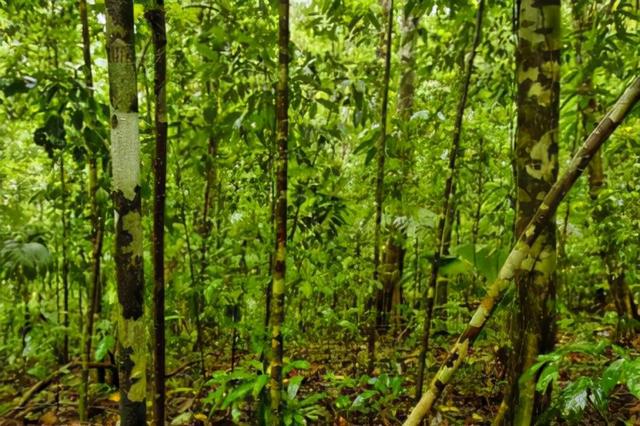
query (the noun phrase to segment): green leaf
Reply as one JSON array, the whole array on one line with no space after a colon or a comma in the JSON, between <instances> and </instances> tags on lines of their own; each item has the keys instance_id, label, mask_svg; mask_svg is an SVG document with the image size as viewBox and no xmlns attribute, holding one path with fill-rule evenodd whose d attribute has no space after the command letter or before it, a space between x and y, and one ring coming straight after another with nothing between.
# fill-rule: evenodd
<instances>
[{"instance_id":1,"label":"green leaf","mask_svg":"<svg viewBox=\"0 0 640 426\"><path fill-rule=\"evenodd\" d=\"M348 396L344 395L340 395L335 401L334 405L335 403L336 408L341 409L339 410L344 409L348 407L351 403L351 402Z\"/></svg>"},{"instance_id":2,"label":"green leaf","mask_svg":"<svg viewBox=\"0 0 640 426\"><path fill-rule=\"evenodd\" d=\"M240 400L244 399L248 394L252 392L254 386L254 382L247 382L235 388L232 392L228 394L223 403L221 407L222 411L226 409L231 405Z\"/></svg>"},{"instance_id":3,"label":"green leaf","mask_svg":"<svg viewBox=\"0 0 640 426\"><path fill-rule=\"evenodd\" d=\"M264 374L260 374L254 383L254 385L252 391L252 397L257 398L260 393L267 383L269 379L269 376Z\"/></svg>"},{"instance_id":4,"label":"green leaf","mask_svg":"<svg viewBox=\"0 0 640 426\"><path fill-rule=\"evenodd\" d=\"M72 123L75 129L78 130L82 129L83 125L83 120L84 120L82 111L83 110L77 109L73 111L72 116Z\"/></svg>"},{"instance_id":5,"label":"green leaf","mask_svg":"<svg viewBox=\"0 0 640 426\"><path fill-rule=\"evenodd\" d=\"M599 382L602 389L607 396L618 383L623 372L626 361L625 359L618 359L612 363L604 370L603 375Z\"/></svg>"},{"instance_id":6,"label":"green leaf","mask_svg":"<svg viewBox=\"0 0 640 426\"><path fill-rule=\"evenodd\" d=\"M310 365L308 361L302 360L295 360L286 364L283 368L283 375L286 375L294 369L303 370L309 369Z\"/></svg>"},{"instance_id":7,"label":"green leaf","mask_svg":"<svg viewBox=\"0 0 640 426\"><path fill-rule=\"evenodd\" d=\"M104 360L108 352L114 348L115 344L115 340L113 336L107 335L101 340L97 346L95 353L95 357L98 362Z\"/></svg>"},{"instance_id":8,"label":"green leaf","mask_svg":"<svg viewBox=\"0 0 640 426\"><path fill-rule=\"evenodd\" d=\"M450 277L465 274L469 272L471 268L469 263L465 261L461 258L453 256L444 256L440 258L440 271L442 275Z\"/></svg>"},{"instance_id":9,"label":"green leaf","mask_svg":"<svg viewBox=\"0 0 640 426\"><path fill-rule=\"evenodd\" d=\"M536 390L544 394L551 383L556 381L559 376L558 364L554 363L550 363L543 369L536 385Z\"/></svg>"},{"instance_id":10,"label":"green leaf","mask_svg":"<svg viewBox=\"0 0 640 426\"><path fill-rule=\"evenodd\" d=\"M632 361L626 362L624 365L623 377L622 379L628 388L630 393L636 397L636 398L640 399L640 358L636 358Z\"/></svg>"},{"instance_id":11,"label":"green leaf","mask_svg":"<svg viewBox=\"0 0 640 426\"><path fill-rule=\"evenodd\" d=\"M293 401L296 397L300 387L303 380L303 376L293 376L289 381L287 388L287 392L288 398Z\"/></svg>"},{"instance_id":12,"label":"green leaf","mask_svg":"<svg viewBox=\"0 0 640 426\"><path fill-rule=\"evenodd\" d=\"M12 240L4 241L2 249L0 249L0 266L4 271L5 274L14 278L32 280L39 276L43 276L51 263L51 256L48 249L42 244L37 242L33 242L23 243Z\"/></svg>"},{"instance_id":13,"label":"green leaf","mask_svg":"<svg viewBox=\"0 0 640 426\"><path fill-rule=\"evenodd\" d=\"M374 390L366 390L356 397L352 405L353 408L357 408L362 407L367 400L378 394L378 392Z\"/></svg>"},{"instance_id":14,"label":"green leaf","mask_svg":"<svg viewBox=\"0 0 640 426\"><path fill-rule=\"evenodd\" d=\"M580 377L576 382L572 383L565 388L562 393L562 398L563 402L562 411L563 416L571 421L578 421L582 416L588 402L588 395L589 389L592 384L591 378L585 377Z\"/></svg>"}]
</instances>

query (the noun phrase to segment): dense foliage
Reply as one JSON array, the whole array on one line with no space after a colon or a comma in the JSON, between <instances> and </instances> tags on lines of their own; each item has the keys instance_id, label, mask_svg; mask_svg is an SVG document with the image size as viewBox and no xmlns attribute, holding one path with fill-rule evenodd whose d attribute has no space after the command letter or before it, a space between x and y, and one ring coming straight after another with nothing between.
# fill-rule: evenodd
<instances>
[{"instance_id":1,"label":"dense foliage","mask_svg":"<svg viewBox=\"0 0 640 426\"><path fill-rule=\"evenodd\" d=\"M286 264L280 422L284 424L401 424L413 407L422 348L426 348L426 386L494 280L518 237L516 206L523 196L516 186L520 73L517 34L529 1L481 1L480 21L478 1L403 0L291 0L289 16L286 226ZM81 15L77 0L0 0L0 364L0 422L25 418L45 424L70 424L80 417L95 424L115 424L118 418L119 322L122 318L117 271L111 144L114 81L108 79L107 0L87 1L89 42L83 46ZM275 422L269 408L272 312L278 200L277 87L279 79L278 2L261 0L170 1L166 1L168 141L164 251L167 421L174 425ZM640 288L640 115L632 111L599 152L600 175L592 165L575 185L550 222L555 236L553 349L539 354L521 377L536 383L537 398L548 396L534 416L542 424L637 424L640 420L640 372L637 304ZM559 128L555 137L560 174L570 167L570 159L638 72L640 11L636 1L574 1L561 4ZM500 412L504 393L519 380L509 363L523 355L511 342L520 295L509 289L459 371L431 411L431 424L489 424ZM140 150L145 330L140 341L148 350L141 374L153 377L153 219L155 142L154 49L149 11L161 2L133 1ZM435 253L438 269L433 314L425 317ZM88 415L80 413L82 369L89 369ZM460 134L455 170L451 170L451 139ZM446 212L442 196L449 176L455 177ZM380 223L377 230L376 196L382 194ZM154 401L151 378L146 389L148 406ZM428 346L422 337L426 321L430 326ZM90 358L82 361L89 332ZM385 34L391 34L390 52L385 49ZM87 80L86 53L93 75ZM386 54L390 73L385 77Z\"/></svg>"}]
</instances>

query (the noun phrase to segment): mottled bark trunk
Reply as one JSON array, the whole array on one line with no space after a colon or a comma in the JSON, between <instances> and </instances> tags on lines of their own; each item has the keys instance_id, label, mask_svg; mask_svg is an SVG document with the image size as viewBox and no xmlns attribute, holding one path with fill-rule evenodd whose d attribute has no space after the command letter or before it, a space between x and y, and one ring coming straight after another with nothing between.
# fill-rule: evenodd
<instances>
[{"instance_id":1,"label":"mottled bark trunk","mask_svg":"<svg viewBox=\"0 0 640 426\"><path fill-rule=\"evenodd\" d=\"M112 195L115 213L115 258L118 300L118 362L120 389L120 414L122 426L136 426L145 424L146 412L146 359L147 353L143 312L144 305L143 300L144 295L140 176L140 151L136 70L135 66L133 0L106 0L108 69L111 115Z\"/></svg>"},{"instance_id":2,"label":"mottled bark trunk","mask_svg":"<svg viewBox=\"0 0 640 426\"><path fill-rule=\"evenodd\" d=\"M145 15L151 27L154 51L155 143L155 156L153 166L155 180L154 184L153 223L153 276L154 280L153 293L154 364L153 423L158 426L165 426L165 319L164 311L165 303L164 250L164 238L166 182L167 142L168 131L166 93L166 46L167 42L164 4L164 0L155 0Z\"/></svg>"},{"instance_id":3,"label":"mottled bark trunk","mask_svg":"<svg viewBox=\"0 0 640 426\"><path fill-rule=\"evenodd\" d=\"M516 212L516 236L524 231L556 179L558 170L558 136L560 81L560 0L553 0L542 3L532 0L522 0L520 5L518 43L516 56L518 89L517 94L518 117L515 150L517 197ZM549 351L553 348L555 335L555 302L556 236L555 221L551 218L538 239L538 249L531 252L515 272L516 292L516 301L512 319L512 349L509 364L509 384L505 396L506 411L503 424L530 425L545 407L545 397L535 391L536 377L523 382L520 377L535 362L538 355Z\"/></svg>"},{"instance_id":4,"label":"mottled bark trunk","mask_svg":"<svg viewBox=\"0 0 640 426\"><path fill-rule=\"evenodd\" d=\"M271 424L275 426L283 425L283 413L282 394L283 382L282 374L283 358L283 343L282 328L284 320L285 300L285 286L287 227L287 173L288 151L288 124L289 90L288 86L289 68L289 0L279 0L278 75L276 91L276 147L277 151L275 179L275 241L274 260L272 276L272 296L270 372Z\"/></svg>"},{"instance_id":5,"label":"mottled bark trunk","mask_svg":"<svg viewBox=\"0 0 640 426\"><path fill-rule=\"evenodd\" d=\"M518 240L500 269L498 276L488 288L487 292L464 331L449 352L429 386L427 391L415 406L403 426L418 426L431 409L434 403L440 395L468 354L469 350L507 290L516 272L525 262L531 264L530 253L539 251L540 244L536 241L551 221L559 205L598 150L640 100L640 77L636 77L606 116L602 120L573 158L565 173L550 189L523 233L519 236Z\"/></svg>"},{"instance_id":6,"label":"mottled bark trunk","mask_svg":"<svg viewBox=\"0 0 640 426\"><path fill-rule=\"evenodd\" d=\"M453 218L451 202L455 185L456 163L460 148L460 140L464 114L466 106L475 56L481 38L482 24L485 0L480 0L476 16L475 33L470 52L465 67L459 102L457 107L451 146L449 153L449 162L443 197L443 207L439 217L436 238L436 248L431 265L431 271L425 297L425 315L421 348L419 355L415 397L417 401L421 398L424 379L426 357L429 347L429 342L435 295L440 263L446 238L446 230L447 218Z\"/></svg>"}]
</instances>

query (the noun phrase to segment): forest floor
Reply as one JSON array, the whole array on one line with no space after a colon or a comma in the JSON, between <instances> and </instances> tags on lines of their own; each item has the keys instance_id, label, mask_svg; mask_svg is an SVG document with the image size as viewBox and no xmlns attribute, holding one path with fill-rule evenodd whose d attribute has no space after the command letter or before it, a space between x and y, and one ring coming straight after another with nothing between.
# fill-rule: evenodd
<instances>
[{"instance_id":1,"label":"forest floor","mask_svg":"<svg viewBox=\"0 0 640 426\"><path fill-rule=\"evenodd\" d=\"M293 376L303 376L299 388L294 386L293 395L298 404L292 406L292 418L303 419L309 424L342 426L399 425L413 406L414 380L418 351L406 349L402 343L387 337L378 348L378 363L371 377L364 375L363 366L365 348L362 342L324 342L289 348L293 360L307 360L304 366L290 370L285 381L285 389L292 393ZM430 421L430 425L489 425L498 410L504 385L506 355L493 337L479 340L471 352L467 363L441 397ZM0 418L0 425L79 425L77 406L80 376L78 367L64 371L48 383L21 408L15 408L22 395L38 382L30 376L19 373L19 369L7 368L0 378L0 407L10 407ZM232 416L241 424L252 424L250 418L258 404L249 394L221 409L212 409L214 404L212 393L221 382L204 381L199 373L198 360L185 357L182 362L168 367L167 413L170 425L233 425ZM630 394L625 386L617 385L610 396L607 413L601 413L588 405L578 425L640 425L640 403ZM249 354L241 354L235 377L231 373L228 347L208 354L205 361L209 369L217 371L212 377L223 377L229 387L225 394L233 393L246 377L254 375L246 365L256 365ZM118 423L118 392L113 386L96 384L91 386L93 401L90 408L91 422L82 424L114 426ZM561 372L558 382L561 386L590 368L592 361L582 353L568 353L570 369ZM558 343L563 345L582 340L583 336L571 332L571 326L558 332ZM446 348L455 341L455 336L442 334L433 338L436 348ZM434 349L428 378L446 355L445 349ZM613 334L613 327L600 325L592 333L596 341ZM630 344L635 352L640 350L640 337ZM615 355L610 351L603 356L612 359ZM550 424L570 424L554 421ZM608 361L600 359L600 365Z\"/></svg>"}]
</instances>

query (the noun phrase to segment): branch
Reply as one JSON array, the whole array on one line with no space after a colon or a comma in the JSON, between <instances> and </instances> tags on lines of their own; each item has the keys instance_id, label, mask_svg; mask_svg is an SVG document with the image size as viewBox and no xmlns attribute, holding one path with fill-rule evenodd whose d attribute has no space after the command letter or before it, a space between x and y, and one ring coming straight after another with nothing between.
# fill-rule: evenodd
<instances>
[{"instance_id":1,"label":"branch","mask_svg":"<svg viewBox=\"0 0 640 426\"><path fill-rule=\"evenodd\" d=\"M21 409L34 397L40 392L47 388L50 384L56 380L61 376L69 372L69 370L76 368L81 367L81 362L77 361L73 361L64 365L44 379L38 382L29 389L21 398L17 405L9 412L12 413L16 412ZM108 368L116 371L116 366L110 363L92 362L87 365L88 368Z\"/></svg>"}]
</instances>

